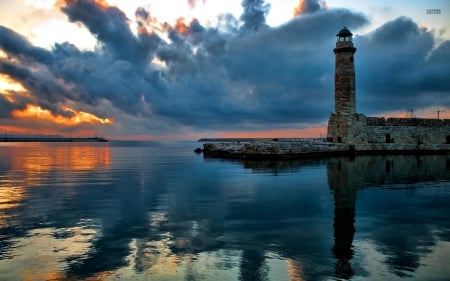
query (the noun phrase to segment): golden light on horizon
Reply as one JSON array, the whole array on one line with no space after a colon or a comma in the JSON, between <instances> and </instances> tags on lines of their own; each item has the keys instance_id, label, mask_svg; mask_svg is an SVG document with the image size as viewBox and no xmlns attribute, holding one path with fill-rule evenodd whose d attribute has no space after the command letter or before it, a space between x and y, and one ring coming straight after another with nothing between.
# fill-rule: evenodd
<instances>
[{"instance_id":1,"label":"golden light on horizon","mask_svg":"<svg viewBox=\"0 0 450 281\"><path fill-rule=\"evenodd\" d=\"M214 137L221 138L313 138L326 137L327 133L327 129L326 125L321 127L310 127L302 129L279 129L275 130L253 131L234 131L218 132L214 134Z\"/></svg>"},{"instance_id":2,"label":"golden light on horizon","mask_svg":"<svg viewBox=\"0 0 450 281\"><path fill-rule=\"evenodd\" d=\"M73 171L91 171L108 167L111 165L111 159L110 148L107 146L98 147L70 146L65 146L51 147L43 145L41 149L42 154L38 157L25 157L18 161L13 162L13 167L17 169L26 171L25 175L27 183L37 184L37 186L44 177L43 174L49 173L53 167L61 167L62 170Z\"/></svg>"},{"instance_id":3,"label":"golden light on horizon","mask_svg":"<svg viewBox=\"0 0 450 281\"><path fill-rule=\"evenodd\" d=\"M57 115L53 114L50 110L41 108L40 106L28 104L26 108L22 110L16 110L11 113L14 118L36 118L42 120L49 121L58 124L70 126L73 126L81 124L96 124L109 125L113 124L113 118L102 118L98 117L93 114L87 112L81 111L77 111L71 108L67 107L63 107L63 110L73 113L71 117L66 117L61 115Z\"/></svg>"},{"instance_id":4,"label":"golden light on horizon","mask_svg":"<svg viewBox=\"0 0 450 281\"><path fill-rule=\"evenodd\" d=\"M12 170L17 171L24 171L21 175L20 179L8 180L7 185L21 187L8 190L0 190L0 227L9 216L4 216L2 210L12 209L20 206L24 194L20 188L23 186L32 187L39 186L48 182L50 175L55 171L64 173L63 180L57 183L58 186L76 186L78 182L77 180L79 175L102 169L108 169L111 165L112 159L110 147L106 145L102 146L80 146L69 144L64 144L56 146L45 143L34 143L35 148L39 148L39 155L29 154L19 146L11 151L9 156L12 160L11 165ZM73 174L76 170L77 174Z\"/></svg>"}]
</instances>

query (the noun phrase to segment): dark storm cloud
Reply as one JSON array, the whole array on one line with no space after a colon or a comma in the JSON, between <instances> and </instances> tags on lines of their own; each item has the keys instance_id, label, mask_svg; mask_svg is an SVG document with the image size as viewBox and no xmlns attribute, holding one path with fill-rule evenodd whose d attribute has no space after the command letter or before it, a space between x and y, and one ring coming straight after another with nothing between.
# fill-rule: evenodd
<instances>
[{"instance_id":1,"label":"dark storm cloud","mask_svg":"<svg viewBox=\"0 0 450 281\"><path fill-rule=\"evenodd\" d=\"M11 114L14 109L17 109L13 106L15 105L9 101L0 93L0 118L6 118L10 117Z\"/></svg>"},{"instance_id":2,"label":"dark storm cloud","mask_svg":"<svg viewBox=\"0 0 450 281\"><path fill-rule=\"evenodd\" d=\"M266 17L270 9L270 5L266 4L264 0L242 0L242 4L244 11L240 18L243 22L242 31L247 32L257 31L262 28L268 28L268 25L266 23Z\"/></svg>"},{"instance_id":3,"label":"dark storm cloud","mask_svg":"<svg viewBox=\"0 0 450 281\"><path fill-rule=\"evenodd\" d=\"M303 0L305 1L303 13L310 13L318 11L322 9L323 8L320 2L315 0Z\"/></svg>"},{"instance_id":4,"label":"dark storm cloud","mask_svg":"<svg viewBox=\"0 0 450 281\"><path fill-rule=\"evenodd\" d=\"M62 11L67 14L68 18L72 21L78 21L83 23L89 30L93 34L113 53L119 58L134 61L140 60L139 54L135 51L139 50L137 40L131 31L128 24L128 20L122 11L115 7L103 7L91 0L66 0L66 6L62 7Z\"/></svg>"},{"instance_id":5,"label":"dark storm cloud","mask_svg":"<svg viewBox=\"0 0 450 281\"><path fill-rule=\"evenodd\" d=\"M144 21L148 19L150 15L150 13L142 7L138 7L136 11L135 12L136 17L139 18L143 19Z\"/></svg>"},{"instance_id":6,"label":"dark storm cloud","mask_svg":"<svg viewBox=\"0 0 450 281\"><path fill-rule=\"evenodd\" d=\"M20 81L23 86L34 94L34 99L29 100L44 108L51 110L54 114L66 115L67 113L61 109L57 104L67 99L75 100L77 98L69 91L47 72L43 69L40 71L31 71L28 69L7 61L0 60L0 72L7 75L16 81Z\"/></svg>"},{"instance_id":7,"label":"dark storm cloud","mask_svg":"<svg viewBox=\"0 0 450 281\"><path fill-rule=\"evenodd\" d=\"M333 109L334 59L335 34L344 25L354 31L368 23L366 15L343 9L324 9L323 1L307 1L312 10L276 28L266 26L266 18L269 7L264 1L246 0L242 2L244 10L239 21L231 15L220 15L218 28L202 26L196 19L187 24L181 21L174 25L158 23L148 10L139 7L135 12L139 27L137 36L131 31L125 14L115 7L104 7L91 0L71 0L61 9L71 20L82 23L98 38L100 48L92 51L82 51L70 43L55 44L50 52L33 46L24 38L3 26L0 30L0 46L10 57L1 60L0 71L21 83L42 104L56 112L58 106L66 101L77 102L78 110L85 110L103 117L113 117L122 127L121 121L137 117L142 122L132 125L148 131L172 131L179 127L194 130L235 130L281 128L325 122ZM432 33L421 29L409 19L401 18L384 25L367 36L357 36L354 41L358 49L356 56L357 101L362 113L373 113L419 105L422 98L431 97L423 106L439 101L449 106L449 83L445 76L449 68L449 41L436 46ZM152 30L166 31L168 39L162 39ZM165 63L164 67L150 63L154 57ZM105 102L111 106L104 109ZM26 60L35 62L31 66ZM7 42L17 42L18 46Z\"/></svg>"},{"instance_id":8,"label":"dark storm cloud","mask_svg":"<svg viewBox=\"0 0 450 281\"><path fill-rule=\"evenodd\" d=\"M354 43L358 49L355 58L356 63L357 95L362 112L381 112L391 110L405 110L411 108L415 109L438 105L450 107L450 81L447 76L450 66L450 41L445 41L435 48L436 44L432 32L419 28L417 24L408 18L400 17L382 26L366 36L357 38Z\"/></svg>"},{"instance_id":9,"label":"dark storm cloud","mask_svg":"<svg viewBox=\"0 0 450 281\"><path fill-rule=\"evenodd\" d=\"M290 123L301 122L318 122L325 119L332 107L333 75L333 64L334 56L330 47L334 45L335 36L329 36L336 31L329 27L336 26L345 21L350 27L357 27L367 23L365 17L346 10L322 11L313 17L300 17L293 20L284 26L266 31L248 38L241 38L229 43L228 51L223 60L232 81L252 88L242 93L245 111L252 112L254 120L260 119L264 122L271 122L276 123L286 121Z\"/></svg>"},{"instance_id":10,"label":"dark storm cloud","mask_svg":"<svg viewBox=\"0 0 450 281\"><path fill-rule=\"evenodd\" d=\"M4 50L5 52L15 56L24 57L46 64L51 62L51 54L47 51L41 48L32 46L28 40L24 37L10 29L0 25L0 48Z\"/></svg>"}]
</instances>

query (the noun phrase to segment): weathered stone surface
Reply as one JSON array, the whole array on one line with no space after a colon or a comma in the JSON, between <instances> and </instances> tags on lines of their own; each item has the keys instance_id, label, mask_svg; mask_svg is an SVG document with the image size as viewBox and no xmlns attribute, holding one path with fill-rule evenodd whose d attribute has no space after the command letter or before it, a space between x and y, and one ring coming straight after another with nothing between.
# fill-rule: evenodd
<instances>
[{"instance_id":1,"label":"weathered stone surface","mask_svg":"<svg viewBox=\"0 0 450 281\"><path fill-rule=\"evenodd\" d=\"M255 141L247 143L239 143L235 142L231 143L205 143L203 150L205 156L226 158L265 159L292 159L314 157L343 154L347 154L351 151L348 145L321 141L317 141L306 139L296 139L289 141Z\"/></svg>"},{"instance_id":2,"label":"weathered stone surface","mask_svg":"<svg viewBox=\"0 0 450 281\"><path fill-rule=\"evenodd\" d=\"M389 118L367 117L361 114L345 115L331 114L328 125L328 140L334 142L339 142L354 145L356 150L380 149L383 150L435 150L450 149L450 124L446 119L442 120L438 119L404 118Z\"/></svg>"},{"instance_id":3,"label":"weathered stone surface","mask_svg":"<svg viewBox=\"0 0 450 281\"><path fill-rule=\"evenodd\" d=\"M310 141L310 140L297 139L290 141L255 141L247 143L229 142L205 143L203 147L203 152L205 157L221 158L244 159L278 160L311 158L331 156L377 154L422 154L439 153L450 154L450 144L430 145L405 144L385 143L369 143L353 145L338 143Z\"/></svg>"},{"instance_id":4,"label":"weathered stone surface","mask_svg":"<svg viewBox=\"0 0 450 281\"><path fill-rule=\"evenodd\" d=\"M351 41L338 41L334 50L335 56L335 112L338 114L354 114L356 109L355 90L355 80L354 55L356 49Z\"/></svg>"}]
</instances>

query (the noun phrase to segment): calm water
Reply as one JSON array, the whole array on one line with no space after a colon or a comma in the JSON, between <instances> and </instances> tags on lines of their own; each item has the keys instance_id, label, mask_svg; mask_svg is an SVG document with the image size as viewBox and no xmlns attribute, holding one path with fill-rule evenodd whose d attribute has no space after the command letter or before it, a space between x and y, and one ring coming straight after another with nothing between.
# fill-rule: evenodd
<instances>
[{"instance_id":1,"label":"calm water","mask_svg":"<svg viewBox=\"0 0 450 281\"><path fill-rule=\"evenodd\" d=\"M206 159L192 151L199 143L161 143L111 142L83 144L51 143L0 143L0 280L275 280L450 280L450 156L406 156L341 158L290 162L250 162Z\"/></svg>"}]
</instances>

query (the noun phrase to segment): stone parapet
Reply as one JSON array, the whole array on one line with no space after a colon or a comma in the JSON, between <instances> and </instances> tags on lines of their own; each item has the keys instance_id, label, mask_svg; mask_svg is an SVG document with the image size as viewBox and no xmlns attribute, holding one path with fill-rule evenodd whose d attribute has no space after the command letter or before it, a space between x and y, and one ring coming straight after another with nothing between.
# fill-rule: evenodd
<instances>
[{"instance_id":1,"label":"stone parapet","mask_svg":"<svg viewBox=\"0 0 450 281\"><path fill-rule=\"evenodd\" d=\"M384 126L386 122L386 119L383 117L367 117L367 125L370 126Z\"/></svg>"},{"instance_id":2,"label":"stone parapet","mask_svg":"<svg viewBox=\"0 0 450 281\"><path fill-rule=\"evenodd\" d=\"M435 127L439 127L444 125L444 120L438 119L433 119L413 118L388 118L386 121L385 125L390 126L418 126Z\"/></svg>"},{"instance_id":3,"label":"stone parapet","mask_svg":"<svg viewBox=\"0 0 450 281\"><path fill-rule=\"evenodd\" d=\"M431 127L450 126L450 119L436 119L414 118L389 118L387 119L383 117L367 117L367 126L422 126Z\"/></svg>"}]
</instances>

